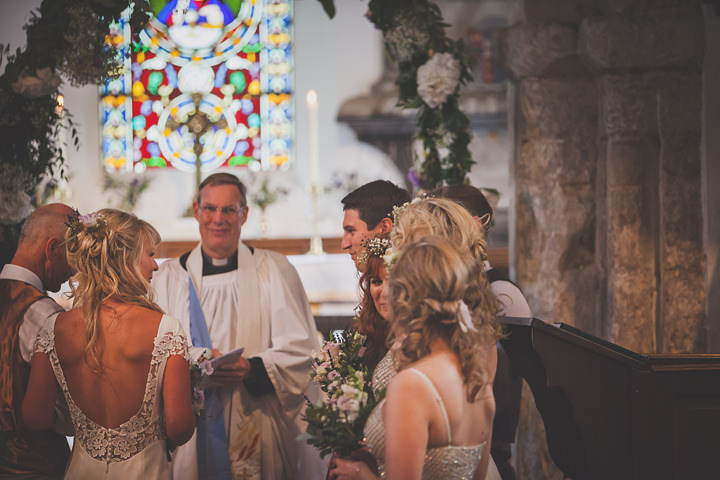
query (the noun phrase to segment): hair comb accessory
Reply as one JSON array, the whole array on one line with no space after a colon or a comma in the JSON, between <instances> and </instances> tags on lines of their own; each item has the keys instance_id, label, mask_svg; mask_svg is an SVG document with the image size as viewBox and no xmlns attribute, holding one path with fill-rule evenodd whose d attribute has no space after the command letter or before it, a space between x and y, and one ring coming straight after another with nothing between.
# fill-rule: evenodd
<instances>
[{"instance_id":1,"label":"hair comb accessory","mask_svg":"<svg viewBox=\"0 0 720 480\"><path fill-rule=\"evenodd\" d=\"M467 333L468 331L472 331L476 332L477 330L472 321L472 318L469 309L467 305L463 300L459 300L460 304L457 313L457 318L460 328L463 333Z\"/></svg>"},{"instance_id":2,"label":"hair comb accessory","mask_svg":"<svg viewBox=\"0 0 720 480\"><path fill-rule=\"evenodd\" d=\"M383 258L386 253L392 246L391 240L375 237L371 239L363 239L360 243L364 250L358 255L358 262L362 263L366 263L371 256Z\"/></svg>"},{"instance_id":3,"label":"hair comb accessory","mask_svg":"<svg viewBox=\"0 0 720 480\"><path fill-rule=\"evenodd\" d=\"M96 228L102 227L106 225L106 221L103 215L95 212L83 215L80 215L78 210L74 209L73 214L67 216L68 220L65 224L70 229L71 235L59 245L62 245L77 237L81 230L85 229L90 230Z\"/></svg>"}]
</instances>

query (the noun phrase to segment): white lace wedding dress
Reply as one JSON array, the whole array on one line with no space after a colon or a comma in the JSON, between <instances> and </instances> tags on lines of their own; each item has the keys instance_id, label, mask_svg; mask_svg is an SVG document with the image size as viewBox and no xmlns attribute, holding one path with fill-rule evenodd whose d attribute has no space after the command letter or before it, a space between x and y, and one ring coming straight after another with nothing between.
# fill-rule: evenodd
<instances>
[{"instance_id":1,"label":"white lace wedding dress","mask_svg":"<svg viewBox=\"0 0 720 480\"><path fill-rule=\"evenodd\" d=\"M162 386L166 364L170 355L179 355L188 360L187 340L176 318L164 315L160 323L156 337L142 405L139 411L128 420L116 428L106 428L91 421L75 403L71 395L55 350L54 322L49 322L38 338L36 351L44 352L49 356L56 378L63 391L70 410L76 434L71 458L64 479L171 479L169 464L162 404Z\"/></svg>"}]
</instances>

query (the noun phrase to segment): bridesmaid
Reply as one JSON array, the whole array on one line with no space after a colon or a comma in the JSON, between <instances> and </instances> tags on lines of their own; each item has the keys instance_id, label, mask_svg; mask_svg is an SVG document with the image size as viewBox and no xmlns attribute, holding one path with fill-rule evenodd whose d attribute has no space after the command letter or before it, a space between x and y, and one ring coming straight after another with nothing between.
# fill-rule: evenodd
<instances>
[{"instance_id":1,"label":"bridesmaid","mask_svg":"<svg viewBox=\"0 0 720 480\"><path fill-rule=\"evenodd\" d=\"M378 474L390 479L485 479L490 463L489 447L494 409L492 378L495 370L496 352L494 346L500 331L494 314L483 305L483 285L478 281L482 267L467 251L459 249L447 239L439 236L430 236L405 246L391 272L388 287L392 331L400 346L400 371L390 381L386 397L370 415L365 431L370 448L380 468L375 473L366 463L334 458L335 466L330 473L330 479L362 478L377 478Z\"/></svg>"}]
</instances>

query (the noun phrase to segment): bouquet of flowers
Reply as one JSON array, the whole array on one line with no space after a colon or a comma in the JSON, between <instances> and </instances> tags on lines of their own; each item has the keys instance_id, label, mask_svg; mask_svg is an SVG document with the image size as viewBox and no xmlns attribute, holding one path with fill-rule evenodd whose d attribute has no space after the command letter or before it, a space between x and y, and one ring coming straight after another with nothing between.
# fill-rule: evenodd
<instances>
[{"instance_id":1,"label":"bouquet of flowers","mask_svg":"<svg viewBox=\"0 0 720 480\"><path fill-rule=\"evenodd\" d=\"M198 419L202 416L204 409L204 404L205 400L204 389L205 385L204 380L204 376L212 375L213 369L210 359L203 355L197 361L191 362L190 367L191 393L191 401L196 419Z\"/></svg>"},{"instance_id":2,"label":"bouquet of flowers","mask_svg":"<svg viewBox=\"0 0 720 480\"><path fill-rule=\"evenodd\" d=\"M322 456L335 452L342 456L348 456L354 451L363 447L363 430L368 417L379 400L373 394L367 369L363 361L365 336L356 331L346 330L341 337L328 340L314 357L312 379L318 384L325 395L315 404L308 402L304 417L308 424L307 431L300 437L310 444L318 448Z\"/></svg>"}]
</instances>

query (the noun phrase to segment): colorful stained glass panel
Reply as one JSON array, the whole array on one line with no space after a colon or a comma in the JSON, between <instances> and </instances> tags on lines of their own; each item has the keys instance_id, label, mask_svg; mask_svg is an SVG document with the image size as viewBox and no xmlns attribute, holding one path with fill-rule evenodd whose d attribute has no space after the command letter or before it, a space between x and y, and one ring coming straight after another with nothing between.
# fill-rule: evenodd
<instances>
[{"instance_id":1,"label":"colorful stained glass panel","mask_svg":"<svg viewBox=\"0 0 720 480\"><path fill-rule=\"evenodd\" d=\"M104 167L110 171L136 171L151 167L171 167L194 173L198 160L203 172L223 166L250 166L256 169L287 168L291 163L293 144L292 103L291 2L278 0L157 0L150 3L155 15L140 36L140 42L130 46L131 31L125 23L112 25L111 40L122 48L133 48L125 76L102 87L101 109Z\"/></svg>"}]
</instances>

